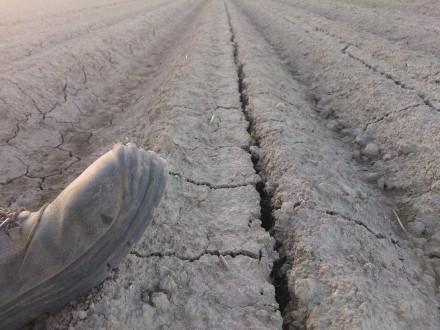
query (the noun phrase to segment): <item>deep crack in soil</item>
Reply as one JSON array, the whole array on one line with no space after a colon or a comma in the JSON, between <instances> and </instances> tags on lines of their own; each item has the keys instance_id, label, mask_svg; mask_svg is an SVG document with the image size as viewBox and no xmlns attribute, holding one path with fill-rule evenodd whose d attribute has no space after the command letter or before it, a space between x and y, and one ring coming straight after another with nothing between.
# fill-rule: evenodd
<instances>
[{"instance_id":1,"label":"deep crack in soil","mask_svg":"<svg viewBox=\"0 0 440 330\"><path fill-rule=\"evenodd\" d=\"M233 48L233 56L237 71L241 108L249 125L248 132L252 139L251 140L252 145L249 147L255 146L260 148L259 138L252 120L248 113L247 107L250 103L246 94L245 75L242 64L239 58L239 47L235 39L235 33L232 25L228 7L224 2L226 10L231 37L230 38ZM273 263L273 267L270 275L275 289L275 299L279 305L279 309L283 318L285 315L285 309L292 301L286 277L286 272L283 268L287 260L282 254L282 242L276 240L275 249L279 253L279 258ZM273 203L273 196L267 192L262 165L259 158L248 151L251 156L255 171L258 175L263 176L262 180L256 184L256 188L260 196L261 226L274 238L274 229L275 219L273 215L274 206ZM287 329L286 324L282 327Z\"/></svg>"}]
</instances>

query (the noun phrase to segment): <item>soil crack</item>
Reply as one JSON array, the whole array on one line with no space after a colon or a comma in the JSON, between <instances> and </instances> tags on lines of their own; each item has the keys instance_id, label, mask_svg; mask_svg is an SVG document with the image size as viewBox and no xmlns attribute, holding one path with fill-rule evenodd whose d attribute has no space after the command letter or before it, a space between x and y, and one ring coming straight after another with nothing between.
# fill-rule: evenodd
<instances>
[{"instance_id":1,"label":"soil crack","mask_svg":"<svg viewBox=\"0 0 440 330\"><path fill-rule=\"evenodd\" d=\"M257 184L254 182L247 183L231 184L215 184L208 182L202 181L200 182L186 177L179 173L170 171L169 170L169 174L182 179L189 183L199 186L205 186L211 189L226 189L242 187Z\"/></svg>"},{"instance_id":2,"label":"soil crack","mask_svg":"<svg viewBox=\"0 0 440 330\"><path fill-rule=\"evenodd\" d=\"M249 251L241 250L234 252L232 251L222 252L214 250L205 250L198 255L194 257L188 257L182 256L175 252L169 252L163 253L157 252L149 254L143 254L136 251L131 251L130 254L135 256L139 258L146 258L157 257L161 258L166 257L174 257L179 259L183 261L187 261L192 262L200 260L203 256L207 255L216 256L229 256L233 258L240 256L245 256L253 259L260 260L260 256L253 253Z\"/></svg>"},{"instance_id":3,"label":"soil crack","mask_svg":"<svg viewBox=\"0 0 440 330\"><path fill-rule=\"evenodd\" d=\"M372 71L381 75L391 81L396 85L406 90L410 91L415 92L418 97L422 99L423 103L434 110L438 111L440 110L433 106L428 98L421 92L417 92L415 88L407 85L402 81L393 76L392 74L382 69L379 69L377 66L371 65L365 60L355 55L350 51L350 47L355 47L350 45L342 49L342 53L347 55L354 60L362 64L367 68Z\"/></svg>"},{"instance_id":4,"label":"soil crack","mask_svg":"<svg viewBox=\"0 0 440 330\"><path fill-rule=\"evenodd\" d=\"M342 214L341 213L329 210L326 210L325 213L332 216L338 216L342 218L351 222L353 222L363 227L369 232L374 235L377 239L384 239L387 237L384 235L379 233L379 234L374 231L367 226L366 224L361 221L354 219L346 215Z\"/></svg>"},{"instance_id":5,"label":"soil crack","mask_svg":"<svg viewBox=\"0 0 440 330\"><path fill-rule=\"evenodd\" d=\"M232 24L228 6L224 3L227 15L230 33L231 35L230 40L233 47L233 56L237 71L238 79L238 86L240 98L241 108L246 120L249 124L248 129L248 134L252 137L253 145L260 148L259 138L256 133L255 124L250 116L248 111L249 101L247 94L247 87L245 83L245 78L244 65L239 58L239 47L235 39L235 32ZM285 317L285 311L292 298L288 289L286 272L280 271L288 260L282 253L282 243L276 240L275 250L279 253L280 258L274 262L270 276L275 289L275 299L279 306L279 310L282 316ZM274 228L275 220L273 214L275 208L272 201L274 197L266 190L266 182L263 180L256 184L256 188L260 196L260 207L262 226L274 238ZM258 174L262 172L262 165L257 157L252 157L252 161L254 166L255 172Z\"/></svg>"}]
</instances>

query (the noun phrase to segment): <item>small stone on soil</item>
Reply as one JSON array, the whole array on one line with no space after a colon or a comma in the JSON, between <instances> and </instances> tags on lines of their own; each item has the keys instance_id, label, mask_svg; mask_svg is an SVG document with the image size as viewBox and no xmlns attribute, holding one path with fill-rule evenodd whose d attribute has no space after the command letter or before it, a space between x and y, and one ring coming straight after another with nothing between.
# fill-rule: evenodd
<instances>
[{"instance_id":1,"label":"small stone on soil","mask_svg":"<svg viewBox=\"0 0 440 330\"><path fill-rule=\"evenodd\" d=\"M379 148L376 143L369 143L363 150L363 154L371 159L375 159L379 154L380 149Z\"/></svg>"}]
</instances>

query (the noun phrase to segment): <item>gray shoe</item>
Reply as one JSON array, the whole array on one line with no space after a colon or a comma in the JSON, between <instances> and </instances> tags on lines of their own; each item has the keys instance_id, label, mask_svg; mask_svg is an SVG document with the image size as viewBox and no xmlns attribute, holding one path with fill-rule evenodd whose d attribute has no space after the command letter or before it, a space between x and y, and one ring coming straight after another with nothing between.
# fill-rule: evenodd
<instances>
[{"instance_id":1,"label":"gray shoe","mask_svg":"<svg viewBox=\"0 0 440 330\"><path fill-rule=\"evenodd\" d=\"M34 213L21 210L12 215L3 214L3 220L0 225L0 329L14 329L22 326L42 313L61 306L85 293L105 279L109 271L118 265L128 253L131 245L139 239L151 221L154 208L158 205L166 184L165 162L156 154L139 149L133 144L124 145L118 144L112 150L101 157L88 168L74 181L51 203Z\"/></svg>"}]
</instances>

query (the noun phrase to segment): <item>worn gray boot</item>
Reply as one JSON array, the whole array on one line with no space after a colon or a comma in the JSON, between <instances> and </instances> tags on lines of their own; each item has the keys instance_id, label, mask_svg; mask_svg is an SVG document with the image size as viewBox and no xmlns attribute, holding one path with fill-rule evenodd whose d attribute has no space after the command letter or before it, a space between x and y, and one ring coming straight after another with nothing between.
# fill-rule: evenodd
<instances>
[{"instance_id":1,"label":"worn gray boot","mask_svg":"<svg viewBox=\"0 0 440 330\"><path fill-rule=\"evenodd\" d=\"M118 144L109 152L102 156L65 189L53 202L43 207L37 212L19 211L14 214L4 215L0 227L0 329L15 329L25 324L42 313L61 306L85 293L105 279L109 271L117 265L127 254L132 244L138 240L151 221L153 210L159 203L166 185L165 162L156 154L139 149L133 144L124 145Z\"/></svg>"}]
</instances>

